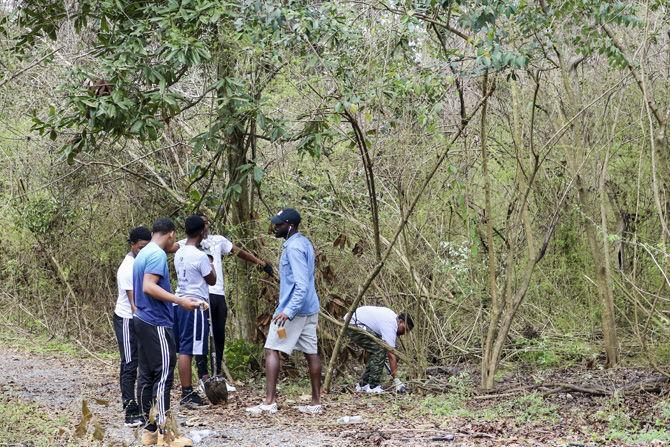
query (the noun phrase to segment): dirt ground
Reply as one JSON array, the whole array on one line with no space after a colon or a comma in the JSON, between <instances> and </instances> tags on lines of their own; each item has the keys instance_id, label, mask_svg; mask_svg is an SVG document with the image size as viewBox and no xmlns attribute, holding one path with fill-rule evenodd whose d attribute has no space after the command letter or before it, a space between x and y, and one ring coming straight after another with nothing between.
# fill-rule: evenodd
<instances>
[{"instance_id":1,"label":"dirt ground","mask_svg":"<svg viewBox=\"0 0 670 447\"><path fill-rule=\"evenodd\" d=\"M592 372L544 372L540 377L533 373L513 375L505 380L497 397L462 395L464 389L457 381L441 382L442 378L436 377L423 388L447 386L445 393L427 395L419 390L411 395L359 396L346 391L324 396L325 413L314 416L302 415L293 408L307 398L307 383L297 386L289 380L282 382L280 411L277 415L255 417L245 414L244 407L260 402L263 387L262 379L240 386L227 405L188 411L173 404L182 433L200 439L196 446L462 446L536 446L669 445L660 437L654 440L654 434L663 429L659 404L666 402L662 394L670 391L667 386L652 393L639 393L613 401L612 396L595 396L575 391L555 392L542 388L544 395L532 391L533 383L566 381L598 388L646 380L647 371L621 369L615 372L598 371L598 381L594 382ZM102 436L104 446L138 446L138 431L124 427L117 382L117 367L113 362L94 358L76 358L63 354L41 354L8 347L0 347L0 392L4 400L35 404L51 418L67 421L58 431L54 445L94 445L94 436ZM634 437L604 441L602 434L612 427L611 417L623 414L638 425L647 422L655 431L645 438ZM75 428L82 418L82 400L86 401L92 415L85 434L75 438ZM0 439L0 445L29 445L36 439ZM362 417L363 422L356 424L338 424L337 419L345 415ZM178 402L175 386L172 403Z\"/></svg>"}]
</instances>

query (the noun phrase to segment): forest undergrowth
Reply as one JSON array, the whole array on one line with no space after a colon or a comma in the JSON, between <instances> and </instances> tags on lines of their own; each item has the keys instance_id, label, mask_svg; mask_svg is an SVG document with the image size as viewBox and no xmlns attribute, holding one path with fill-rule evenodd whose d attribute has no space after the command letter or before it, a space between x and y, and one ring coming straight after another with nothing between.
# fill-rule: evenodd
<instances>
[{"instance_id":1,"label":"forest undergrowth","mask_svg":"<svg viewBox=\"0 0 670 447\"><path fill-rule=\"evenodd\" d=\"M212 230L278 267L281 244L269 231L269 218L286 205L299 209L303 217L301 228L316 250L316 284L320 300L319 352L324 363L324 385L345 400L361 364L360 352L347 346L341 318L359 305L377 305L411 313L416 327L398 346L402 376L415 393L383 401L386 415L397 423L403 415L471 426L470 433L505 434L508 427L563 437L563 423L588 443L663 441L662 424L667 424L667 379L670 375L670 58L669 9L666 1L423 1L360 0L355 2L170 0L164 2L0 0L0 303L3 331L24 342L19 355L39 359L55 355L114 363L113 315L116 271L127 250L128 230L166 216L174 220L181 238L185 217L197 211L208 215ZM229 312L227 358L232 373L241 381L259 381L263 345L278 295L278 282L237 258L225 257L224 266ZM285 361L287 384L301 377L302 359ZM4 392L1 409L9 421L16 418ZM28 400L15 407L28 414L39 412Z\"/></svg>"}]
</instances>

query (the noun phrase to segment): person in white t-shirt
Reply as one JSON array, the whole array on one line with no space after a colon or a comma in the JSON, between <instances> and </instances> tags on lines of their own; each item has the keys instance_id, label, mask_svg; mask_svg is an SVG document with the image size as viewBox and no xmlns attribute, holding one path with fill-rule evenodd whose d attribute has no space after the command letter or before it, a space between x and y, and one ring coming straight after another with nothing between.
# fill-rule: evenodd
<instances>
[{"instance_id":1,"label":"person in white t-shirt","mask_svg":"<svg viewBox=\"0 0 670 447\"><path fill-rule=\"evenodd\" d=\"M174 262L178 283L176 295L197 298L208 303L209 297L208 285L215 285L217 278L213 264L205 252L199 248L204 236L206 229L205 221L199 215L191 215L185 221L185 231L188 237L175 254ZM192 379L191 364L193 356L207 356L209 329L208 317L204 308L188 310L177 305L176 310L178 349L178 364L182 393L181 404L192 407L203 406L202 397L192 388Z\"/></svg>"},{"instance_id":2,"label":"person in white t-shirt","mask_svg":"<svg viewBox=\"0 0 670 447\"><path fill-rule=\"evenodd\" d=\"M142 424L143 420L137 404L135 386L138 365L137 344L132 320L135 308L133 289L133 263L138 252L151 241L151 233L148 228L141 226L132 229L129 235L128 242L130 246L130 250L119 267L116 275L118 291L113 321L121 359L119 379L126 426L136 427Z\"/></svg>"},{"instance_id":3,"label":"person in white t-shirt","mask_svg":"<svg viewBox=\"0 0 670 447\"><path fill-rule=\"evenodd\" d=\"M209 234L209 220L204 214L196 214L204 219L206 227L203 240L200 244L204 250L211 254L216 275L216 283L209 286L209 310L211 318L214 345L213 349L216 366L215 370L220 372L221 368L225 342L225 328L228 310L225 294L224 274L222 263L222 256L232 254L250 263L255 264L269 275L273 277L273 269L270 263L255 256L251 253L239 247L222 235L215 235ZM196 356L196 363L199 374L204 381L209 377L208 371L207 358L203 356ZM180 240L172 251L185 244L186 240ZM212 370L214 370L214 364L211 364Z\"/></svg>"},{"instance_id":4,"label":"person in white t-shirt","mask_svg":"<svg viewBox=\"0 0 670 447\"><path fill-rule=\"evenodd\" d=\"M394 385L397 392L404 392L405 387L396 376L397 368L397 360L394 354L375 342L372 337L379 338L392 347L396 348L396 339L414 328L413 320L406 312L399 315L387 307L369 306L360 306L354 313L349 324L365 332L348 329L348 336L353 342L367 351L369 356L365 371L356 387L356 392L363 392L378 394L384 392L381 386L382 376L387 358L390 366L390 373L394 380Z\"/></svg>"}]
</instances>

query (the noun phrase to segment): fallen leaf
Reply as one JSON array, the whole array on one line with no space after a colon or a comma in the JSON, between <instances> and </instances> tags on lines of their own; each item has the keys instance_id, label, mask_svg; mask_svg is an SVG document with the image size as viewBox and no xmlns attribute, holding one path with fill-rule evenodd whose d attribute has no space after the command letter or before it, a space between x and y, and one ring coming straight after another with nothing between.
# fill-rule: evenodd
<instances>
[{"instance_id":1,"label":"fallen leaf","mask_svg":"<svg viewBox=\"0 0 670 447\"><path fill-rule=\"evenodd\" d=\"M86 434L87 430L88 423L92 417L92 413L89 411L87 400L83 399L82 402L82 417L75 430L74 436L81 438Z\"/></svg>"}]
</instances>

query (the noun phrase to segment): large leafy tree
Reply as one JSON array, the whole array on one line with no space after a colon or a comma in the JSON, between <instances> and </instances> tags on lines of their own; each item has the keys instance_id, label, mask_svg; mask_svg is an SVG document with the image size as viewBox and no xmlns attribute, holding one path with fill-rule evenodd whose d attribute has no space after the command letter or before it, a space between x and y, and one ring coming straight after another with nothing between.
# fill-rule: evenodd
<instances>
[{"instance_id":1,"label":"large leafy tree","mask_svg":"<svg viewBox=\"0 0 670 447\"><path fill-rule=\"evenodd\" d=\"M192 163L176 194L180 207L212 206L217 216L227 210L242 242L254 232L254 195L263 176L263 168L256 165L258 140L303 139L305 132L298 128L293 136L287 136L281 121L266 115L264 92L287 63L286 49L294 46L318 12L309 2L278 2L190 0L149 1L85 0L74 3L44 0L19 3L10 15L3 18L3 31L15 41L16 50L27 52L45 38L54 40L74 31L83 46L83 57L73 63L69 77L62 86L63 101L51 107L46 116L38 112L34 115L35 128L60 143L64 154L71 163L79 154L100 151L118 151L124 142L134 142L147 145L166 140L178 133ZM253 287L242 287L246 292L241 305L244 337L251 338L255 335L256 305ZM226 182L221 195L208 194L214 180L220 178ZM312 152L319 150L308 138L302 147ZM197 181L205 179L204 187L196 188Z\"/></svg>"}]
</instances>

